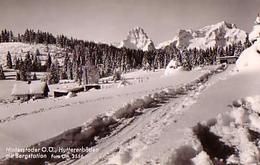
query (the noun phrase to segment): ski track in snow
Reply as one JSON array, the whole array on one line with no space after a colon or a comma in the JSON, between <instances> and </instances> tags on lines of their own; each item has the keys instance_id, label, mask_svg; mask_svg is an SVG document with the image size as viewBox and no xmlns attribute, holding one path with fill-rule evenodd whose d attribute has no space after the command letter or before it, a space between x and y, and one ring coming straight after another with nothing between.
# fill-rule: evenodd
<instances>
[{"instance_id":1,"label":"ski track in snow","mask_svg":"<svg viewBox=\"0 0 260 165\"><path fill-rule=\"evenodd\" d=\"M122 154L120 151L124 151L127 147L133 152L136 157L130 159L137 159L148 146L157 142L160 137L161 133L164 129L164 127L168 126L174 122L178 122L178 118L187 110L188 110L191 105L195 103L201 92L217 82L225 79L229 74L229 72L223 75L216 78L212 81L203 83L199 83L195 85L195 89L188 90L188 92L184 94L175 96L166 100L156 108L151 108L145 109L141 115L133 118L130 123L126 122L124 125L123 129L117 130L115 133L108 137L99 141L98 145L94 147L99 148L98 158L94 159L93 153L88 154L81 160L75 162L75 164L112 164L116 162L123 165L123 162L120 163L120 154L122 158ZM150 164L158 162L159 158L154 158L144 163ZM118 143L118 139L124 139L122 142ZM139 162L133 162L132 164L134 164ZM212 76L218 76L214 74L213 74ZM124 137L128 137L127 139ZM97 157L97 155L94 156Z\"/></svg>"},{"instance_id":2,"label":"ski track in snow","mask_svg":"<svg viewBox=\"0 0 260 165\"><path fill-rule=\"evenodd\" d=\"M113 99L113 97L101 97L96 99L90 100L80 101L64 104L66 105L57 105L46 108L39 108L38 110L34 110L34 111L26 113L22 113L10 116L0 119L0 123L3 123L18 119L19 118L24 117L26 116L35 114L45 112L47 111L61 109L62 110L64 110L60 108L63 108L69 106L78 104L82 104L92 102L97 102L101 100Z\"/></svg>"},{"instance_id":3,"label":"ski track in snow","mask_svg":"<svg viewBox=\"0 0 260 165\"><path fill-rule=\"evenodd\" d=\"M0 124L3 123L18 119L26 116L31 115L48 111L53 110L58 110L56 109L65 110L61 108L73 105L88 103L93 102L97 102L101 100L106 100L113 99L117 97L132 95L137 94L137 93L140 94L144 93L151 92L155 91L159 89L164 89L162 88L157 88L153 90L146 90L138 92L134 92L123 94L119 94L115 96L101 97L94 99L86 100L82 100L65 104L66 105L57 105L46 108L40 108L36 110L26 113L21 113L5 117L5 118L0 119ZM23 104L25 104L24 102Z\"/></svg>"}]
</instances>

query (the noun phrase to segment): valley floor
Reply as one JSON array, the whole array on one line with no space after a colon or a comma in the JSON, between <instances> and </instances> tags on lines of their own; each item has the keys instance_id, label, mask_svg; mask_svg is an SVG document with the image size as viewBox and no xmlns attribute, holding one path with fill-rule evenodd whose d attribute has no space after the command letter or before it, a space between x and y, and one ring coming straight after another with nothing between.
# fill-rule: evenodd
<instances>
[{"instance_id":1,"label":"valley floor","mask_svg":"<svg viewBox=\"0 0 260 165\"><path fill-rule=\"evenodd\" d=\"M79 93L77 97L66 99L65 97L57 98L51 98L21 103L4 104L0 104L0 155L5 156L5 147L24 147L49 138L53 137L66 130L80 125L94 117L98 114L104 113L108 113L115 110L120 107L125 103L148 94L160 91L167 87L173 87L190 82L207 71L208 70L198 70L191 72L181 72L171 77L164 77L163 74L164 70L160 70L153 72L138 71L124 75L125 79L131 83L131 85L121 87L118 83L116 84L104 85L102 90L92 91L81 93ZM5 81L0 85L7 85L2 89L10 88L10 85Z\"/></svg>"},{"instance_id":2,"label":"valley floor","mask_svg":"<svg viewBox=\"0 0 260 165\"><path fill-rule=\"evenodd\" d=\"M224 162L255 163L260 159L251 155L252 160L244 160L243 155L248 154L240 147L247 146L249 142L244 145L239 145L241 140L237 139L236 152L228 155L210 155L210 147L203 140L200 135L202 128L207 128L214 132L219 139L228 146L229 138L227 138L227 133L223 132L224 126L231 127L233 123L238 124L235 121L239 120L239 115L229 115L235 111L234 101L243 98L260 95L260 79L256 75L260 73L248 72L236 72L233 65L229 65L225 71L221 70L212 75L204 77L211 70L216 69L217 66L199 68L189 72L180 71L171 76L165 77L162 70L151 72L137 71L124 75L125 79L130 83L126 86L118 84L108 84L104 85L102 90L94 90L84 93L80 93L77 97L65 99L64 97L58 98L52 98L19 104L15 103L11 104L0 104L0 150L0 154L2 158L5 154L5 148L10 147L25 147L50 138L55 136L69 129L80 126L92 119L99 114L105 114L109 116L114 112L133 100L152 94L159 93L160 97L153 96L152 98L164 98L156 105L140 109L141 113L121 121L119 126L112 130L108 136L98 139L93 147L97 152L91 152L79 159L60 162L60 164L144 164L193 164L211 164L215 161L215 157ZM224 114L228 112L229 120L219 117L219 114ZM229 123L227 125L219 124L219 120L224 120ZM260 135L258 128L254 128L254 123L251 129ZM251 124L258 121L249 119L245 122ZM222 132L217 132L215 128L221 127ZM181 92L175 92L179 89L185 89ZM215 145L222 144L217 140ZM236 157L232 161L230 156ZM229 148L235 147L233 143ZM199 127L198 123L205 127ZM202 136L208 136L207 132ZM202 81L197 82L198 78Z\"/></svg>"}]
</instances>

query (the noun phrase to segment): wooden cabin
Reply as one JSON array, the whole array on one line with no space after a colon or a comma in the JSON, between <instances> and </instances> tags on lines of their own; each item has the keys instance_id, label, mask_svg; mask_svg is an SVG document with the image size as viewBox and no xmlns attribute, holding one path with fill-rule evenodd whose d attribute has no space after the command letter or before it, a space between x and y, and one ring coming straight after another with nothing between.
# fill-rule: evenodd
<instances>
[{"instance_id":1,"label":"wooden cabin","mask_svg":"<svg viewBox=\"0 0 260 165\"><path fill-rule=\"evenodd\" d=\"M30 83L26 82L16 82L18 83L14 84L11 95L17 99L28 100L32 98L34 99L48 97L48 92L50 91L48 86L47 83L43 82L34 82Z\"/></svg>"},{"instance_id":2,"label":"wooden cabin","mask_svg":"<svg viewBox=\"0 0 260 165\"><path fill-rule=\"evenodd\" d=\"M87 91L91 89L101 89L101 86L98 84L87 84L89 85L85 85L85 91Z\"/></svg>"},{"instance_id":3,"label":"wooden cabin","mask_svg":"<svg viewBox=\"0 0 260 165\"><path fill-rule=\"evenodd\" d=\"M218 65L219 64L224 64L222 63L231 64L235 64L237 59L239 58L236 56L224 56L222 57L217 57L216 61Z\"/></svg>"},{"instance_id":4,"label":"wooden cabin","mask_svg":"<svg viewBox=\"0 0 260 165\"><path fill-rule=\"evenodd\" d=\"M65 96L70 92L76 93L81 92L85 91L84 90L84 87L83 86L79 86L79 87L70 88L64 89L60 89L54 90L54 97L58 97Z\"/></svg>"},{"instance_id":5,"label":"wooden cabin","mask_svg":"<svg viewBox=\"0 0 260 165\"><path fill-rule=\"evenodd\" d=\"M70 88L60 89L54 90L54 97L58 97L67 96L69 92L77 93L90 90L91 89L101 89L101 86L97 84L88 84L88 85L76 87Z\"/></svg>"}]
</instances>

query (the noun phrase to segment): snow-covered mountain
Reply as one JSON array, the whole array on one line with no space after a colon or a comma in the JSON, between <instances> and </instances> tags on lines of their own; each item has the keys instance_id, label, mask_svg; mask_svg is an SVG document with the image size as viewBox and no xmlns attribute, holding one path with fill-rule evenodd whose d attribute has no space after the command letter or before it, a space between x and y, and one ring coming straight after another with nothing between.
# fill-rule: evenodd
<instances>
[{"instance_id":1,"label":"snow-covered mountain","mask_svg":"<svg viewBox=\"0 0 260 165\"><path fill-rule=\"evenodd\" d=\"M131 29L128 34L126 38L117 45L114 45L118 47L118 48L125 47L130 49L134 49L138 50L139 49L145 51L151 50L155 48L154 45L153 41L150 39L149 38L147 34L145 33L143 29L139 27L134 27L136 28Z\"/></svg>"},{"instance_id":2,"label":"snow-covered mountain","mask_svg":"<svg viewBox=\"0 0 260 165\"><path fill-rule=\"evenodd\" d=\"M235 24L228 23L224 21L223 21L213 25L206 26L198 30L179 30L178 34L173 39L159 44L157 48L163 48L167 46L168 45L173 44L182 49L183 48L185 47L190 48L195 48L193 47L205 49L210 47L217 46L224 47L230 44L239 42L240 41L243 43L246 39L247 33L244 31L237 28Z\"/></svg>"}]
</instances>

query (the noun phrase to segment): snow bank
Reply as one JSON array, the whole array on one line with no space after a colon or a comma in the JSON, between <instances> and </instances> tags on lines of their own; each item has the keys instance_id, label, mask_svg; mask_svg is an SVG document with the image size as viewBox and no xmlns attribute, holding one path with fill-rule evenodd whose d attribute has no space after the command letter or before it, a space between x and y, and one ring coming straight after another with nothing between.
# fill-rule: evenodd
<instances>
[{"instance_id":1,"label":"snow bank","mask_svg":"<svg viewBox=\"0 0 260 165\"><path fill-rule=\"evenodd\" d=\"M70 98L78 96L77 95L77 94L73 92L69 92L66 96L65 98L67 99Z\"/></svg>"},{"instance_id":2,"label":"snow bank","mask_svg":"<svg viewBox=\"0 0 260 165\"><path fill-rule=\"evenodd\" d=\"M125 80L123 80L118 84L118 88L130 85L132 85L129 81Z\"/></svg>"},{"instance_id":3,"label":"snow bank","mask_svg":"<svg viewBox=\"0 0 260 165\"><path fill-rule=\"evenodd\" d=\"M202 146L200 150L192 144L189 145L185 144L174 151L165 164L192 164L197 165L204 164L202 165L221 164L259 164L260 160L260 152L259 148L260 134L260 119L259 114L260 96L252 96L233 101L232 109L224 113L220 114L214 119L208 120L210 121L200 123L193 127L193 133L196 138L198 142ZM189 141L193 141L195 137L191 137Z\"/></svg>"},{"instance_id":4,"label":"snow bank","mask_svg":"<svg viewBox=\"0 0 260 165\"><path fill-rule=\"evenodd\" d=\"M113 130L114 126L117 126L117 121L110 116L104 116L100 115L95 118L85 123L85 125L70 129L53 138L42 141L29 147L30 148L40 149L33 154L44 154L48 155L46 159L37 158L33 158L29 157L30 152L23 152L19 154L28 155L28 159L21 159L17 158L2 160L0 160L0 164L45 164L49 161L57 163L69 159L61 156L53 159L51 155L55 153L49 150L45 151L41 150L45 146L47 149L52 148L57 151L55 154L56 156L70 153L70 151L65 152L58 152L58 148L79 148L90 149L96 141L98 139L108 135ZM89 152L79 152L77 153L85 155Z\"/></svg>"},{"instance_id":5,"label":"snow bank","mask_svg":"<svg viewBox=\"0 0 260 165\"><path fill-rule=\"evenodd\" d=\"M254 96L251 96L246 98L246 99L244 100L248 102L250 107L251 107L251 109L260 114L260 103L259 99L260 101L260 96L258 95Z\"/></svg>"},{"instance_id":6,"label":"snow bank","mask_svg":"<svg viewBox=\"0 0 260 165\"><path fill-rule=\"evenodd\" d=\"M211 134L216 134L213 136L219 137L220 141L226 146L231 148L235 147L236 149L228 155L227 159L223 159L224 162L228 164L230 163L239 164L256 164L260 162L260 155L258 143L260 139L260 118L258 113L258 109L260 104L260 96L253 96L233 101L232 110L222 114L219 114L216 119L217 122L213 125L208 127ZM210 145L221 145L219 144L214 144L214 143Z\"/></svg>"},{"instance_id":7,"label":"snow bank","mask_svg":"<svg viewBox=\"0 0 260 165\"><path fill-rule=\"evenodd\" d=\"M192 158L192 161L194 165L213 165L212 161L211 160L205 151L201 151L196 157Z\"/></svg>"},{"instance_id":8,"label":"snow bank","mask_svg":"<svg viewBox=\"0 0 260 165\"><path fill-rule=\"evenodd\" d=\"M191 164L191 159L196 156L197 152L191 145L184 145L182 146L181 146L173 151L173 152L166 160L163 164L168 165L187 165Z\"/></svg>"},{"instance_id":9,"label":"snow bank","mask_svg":"<svg viewBox=\"0 0 260 165\"><path fill-rule=\"evenodd\" d=\"M252 46L244 50L241 54L239 58L236 63L236 66L239 71L260 71L260 40L258 39Z\"/></svg>"}]
</instances>

